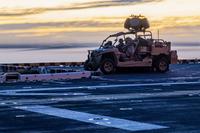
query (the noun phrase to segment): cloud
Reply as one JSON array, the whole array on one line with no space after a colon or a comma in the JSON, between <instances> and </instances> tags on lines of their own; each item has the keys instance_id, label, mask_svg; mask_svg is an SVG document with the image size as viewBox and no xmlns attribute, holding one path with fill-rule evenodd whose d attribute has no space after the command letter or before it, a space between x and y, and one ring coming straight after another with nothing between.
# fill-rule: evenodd
<instances>
[{"instance_id":1,"label":"cloud","mask_svg":"<svg viewBox=\"0 0 200 133\"><path fill-rule=\"evenodd\" d=\"M77 21L73 20L75 21L61 22L54 22L38 23L27 23L11 24L1 24L0 26L0 30L2 31L11 30L9 31L16 30L25 30L29 29L44 28L73 28L71 27L78 28L82 28L86 27L95 28L100 28L105 27L103 28L110 27L121 27L124 25L120 22L114 22L116 23L111 22L99 21L101 20L95 21L96 20L91 21L89 20Z\"/></svg>"},{"instance_id":2,"label":"cloud","mask_svg":"<svg viewBox=\"0 0 200 133\"><path fill-rule=\"evenodd\" d=\"M63 22L57 22L53 23L50 22L46 23L26 23L12 24L4 24L0 25L0 30L21 30L19 29L23 30L26 29L30 29L34 28L47 26L50 27L58 27L63 26L66 24Z\"/></svg>"},{"instance_id":3,"label":"cloud","mask_svg":"<svg viewBox=\"0 0 200 133\"><path fill-rule=\"evenodd\" d=\"M0 49L16 49L16 48L32 50L40 50L55 49L59 49L74 48L81 48L85 47L98 46L97 44L93 43L61 43L63 44L59 43L50 43L46 44L0 44Z\"/></svg>"},{"instance_id":4,"label":"cloud","mask_svg":"<svg viewBox=\"0 0 200 133\"><path fill-rule=\"evenodd\" d=\"M118 6L131 5L140 4L152 2L160 2L164 0L100 0L98 1L89 2L85 2L78 4L73 4L71 8L71 10L74 9L78 9L93 8L103 7Z\"/></svg>"},{"instance_id":5,"label":"cloud","mask_svg":"<svg viewBox=\"0 0 200 133\"><path fill-rule=\"evenodd\" d=\"M20 31L27 30L31 30L38 29L36 30L42 29L46 30L54 31L50 29L63 29L63 31L70 31L70 29L74 30L75 29L85 29L83 28L92 29L100 30L103 28L106 32L106 27L109 31L111 29L109 28L118 29L122 29L123 31L123 24L126 17L122 16L121 17L117 16L119 17L105 17L103 18L99 17L91 19L75 20L77 19L72 20L57 22L40 22L30 23L32 22L27 23L9 24L0 24L0 29L2 33L5 31L11 31L22 30ZM181 27L183 27L180 29L187 29L187 27L189 27L200 26L200 16L187 16L183 17L167 17L160 20L156 20L150 21L151 28L152 30L163 29L175 28L177 29ZM198 27L195 28L199 29Z\"/></svg>"},{"instance_id":6,"label":"cloud","mask_svg":"<svg viewBox=\"0 0 200 133\"><path fill-rule=\"evenodd\" d=\"M40 14L45 12L54 11L62 11L73 10L88 9L93 8L106 7L119 6L132 5L145 3L152 2L159 2L163 0L106 0L104 1L98 1L90 2L74 3L70 4L72 5L67 5L55 7L48 7L50 8L44 7L33 8L15 9L0 9L0 17L9 17L7 16L14 17L25 16L29 15Z\"/></svg>"},{"instance_id":7,"label":"cloud","mask_svg":"<svg viewBox=\"0 0 200 133\"><path fill-rule=\"evenodd\" d=\"M151 24L151 29L167 29L176 27L177 28L183 28L187 29L187 27L194 27L198 26L196 27L200 26L200 16L188 16L180 17L176 16L178 17L166 17L162 19L158 20L154 20L150 22Z\"/></svg>"},{"instance_id":8,"label":"cloud","mask_svg":"<svg viewBox=\"0 0 200 133\"><path fill-rule=\"evenodd\" d=\"M39 14L45 11L43 8L34 8L32 9L10 9L9 11L4 9L1 9L0 12L0 17L15 17L24 16L28 15Z\"/></svg>"},{"instance_id":9,"label":"cloud","mask_svg":"<svg viewBox=\"0 0 200 133\"><path fill-rule=\"evenodd\" d=\"M1 24L0 27L1 33L0 31L1 36L7 37L13 35L9 38L18 38L16 42L20 42L24 39L36 40L45 40L51 42L49 38L55 39L57 41L61 39L66 41L72 38L75 39L70 41L72 42L76 40L76 36L82 37L80 40L86 40L90 41L91 35L86 33L98 34L100 32L104 32L104 35L98 35L103 37L109 35L110 33L124 31L123 24L125 17L123 16L119 17L98 17L91 19L75 20L69 20L65 22L58 22L30 23L8 24ZM200 28L200 16L186 16L184 17L168 17L158 20L150 21L151 25L151 30L154 32L160 29L161 36L170 40L177 40L175 41L184 40L195 41L199 40ZM104 38L97 39L96 35L92 42L103 39ZM73 33L73 36L68 34L69 33ZM10 39L8 39L5 41L10 42ZM83 39L83 33L85 35ZM62 36L62 38L58 37ZM65 37L68 36L68 38Z\"/></svg>"}]
</instances>

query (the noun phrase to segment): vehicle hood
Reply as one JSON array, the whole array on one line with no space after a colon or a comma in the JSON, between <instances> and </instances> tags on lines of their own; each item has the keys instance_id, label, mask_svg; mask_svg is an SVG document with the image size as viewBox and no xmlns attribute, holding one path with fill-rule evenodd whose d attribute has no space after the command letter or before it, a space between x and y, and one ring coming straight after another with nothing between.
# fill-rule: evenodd
<instances>
[{"instance_id":1,"label":"vehicle hood","mask_svg":"<svg viewBox=\"0 0 200 133\"><path fill-rule=\"evenodd\" d=\"M109 52L114 50L111 48L105 48L107 49L103 48L99 48L99 49L92 50L92 52L99 53L103 53L101 52L105 53L103 52Z\"/></svg>"}]
</instances>

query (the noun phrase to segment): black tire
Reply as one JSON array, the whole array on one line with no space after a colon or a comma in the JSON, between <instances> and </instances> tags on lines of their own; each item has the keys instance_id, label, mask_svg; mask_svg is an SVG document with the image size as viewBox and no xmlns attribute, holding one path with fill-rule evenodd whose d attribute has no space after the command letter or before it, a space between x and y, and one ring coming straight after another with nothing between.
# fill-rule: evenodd
<instances>
[{"instance_id":1,"label":"black tire","mask_svg":"<svg viewBox=\"0 0 200 133\"><path fill-rule=\"evenodd\" d=\"M156 71L162 73L164 73L168 71L169 69L169 62L167 58L165 57L162 57L158 58L158 59L155 64Z\"/></svg>"},{"instance_id":2,"label":"black tire","mask_svg":"<svg viewBox=\"0 0 200 133\"><path fill-rule=\"evenodd\" d=\"M107 75L110 74L114 73L116 69L115 66L114 61L111 59L103 59L101 65L100 64L100 69L103 73Z\"/></svg>"}]
</instances>

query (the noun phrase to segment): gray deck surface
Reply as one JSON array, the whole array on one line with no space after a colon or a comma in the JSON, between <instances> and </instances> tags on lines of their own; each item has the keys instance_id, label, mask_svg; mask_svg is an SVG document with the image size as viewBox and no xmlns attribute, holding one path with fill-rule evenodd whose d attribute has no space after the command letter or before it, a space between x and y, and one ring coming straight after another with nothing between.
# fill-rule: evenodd
<instances>
[{"instance_id":1,"label":"gray deck surface","mask_svg":"<svg viewBox=\"0 0 200 133\"><path fill-rule=\"evenodd\" d=\"M196 64L191 65L188 64L184 65L172 65L170 70L167 74L149 73L140 73L118 74L100 77L93 79L86 79L70 81L55 81L49 82L0 84L0 133L127 133L131 132L146 133L200 133L200 65Z\"/></svg>"}]
</instances>

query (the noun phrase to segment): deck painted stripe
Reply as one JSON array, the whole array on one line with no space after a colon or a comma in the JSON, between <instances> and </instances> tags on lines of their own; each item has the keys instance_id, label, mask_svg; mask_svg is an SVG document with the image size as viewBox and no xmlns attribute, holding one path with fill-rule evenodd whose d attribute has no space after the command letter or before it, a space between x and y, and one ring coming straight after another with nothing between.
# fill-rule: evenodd
<instances>
[{"instance_id":1,"label":"deck painted stripe","mask_svg":"<svg viewBox=\"0 0 200 133\"><path fill-rule=\"evenodd\" d=\"M178 80L188 80L186 79L190 80L194 80L192 79L196 80L200 79L200 77L184 76L186 77L174 77L164 78L160 78L146 79L117 79L111 78L99 77L95 78L101 80L106 81L110 81L119 82L117 81L122 82L127 82L127 81L131 82L144 81L142 82L146 81L144 82L149 82L161 80L163 81L164 80L170 81L169 80L176 82Z\"/></svg>"},{"instance_id":2,"label":"deck painted stripe","mask_svg":"<svg viewBox=\"0 0 200 133\"><path fill-rule=\"evenodd\" d=\"M20 105L27 104L25 105L30 104L47 103L56 103L62 101L97 101L95 100L100 101L117 100L135 99L155 98L175 97L180 96L196 96L198 97L200 93L200 90L191 90L187 91L177 91L167 92L149 93L137 93L119 94L114 94L96 95L81 96L67 97L52 98L44 99L21 99L7 100L1 101L1 102L6 104L7 105L14 106L12 105L16 105L12 103L15 102L16 102ZM14 96L15 96L15 94L11 95ZM0 107L1 105L1 103L0 102ZM6 95L5 93L4 95ZM23 94L22 96L24 96Z\"/></svg>"},{"instance_id":3,"label":"deck painted stripe","mask_svg":"<svg viewBox=\"0 0 200 133\"><path fill-rule=\"evenodd\" d=\"M0 93L0 95L7 96L86 96L91 94L89 93L63 93L65 92L61 93L31 93L33 92L29 93L18 93L12 92L14 93Z\"/></svg>"},{"instance_id":4,"label":"deck painted stripe","mask_svg":"<svg viewBox=\"0 0 200 133\"><path fill-rule=\"evenodd\" d=\"M75 111L65 109L61 109L48 106L38 105L35 105L31 106L19 106L14 108L32 112L39 113L52 116L69 119L88 123L95 124L108 127L115 128L132 131L141 131L152 130L168 128L169 127L152 124L145 123L134 121L133 121L122 119L106 116L97 115L93 114Z\"/></svg>"},{"instance_id":5,"label":"deck painted stripe","mask_svg":"<svg viewBox=\"0 0 200 133\"><path fill-rule=\"evenodd\" d=\"M118 84L108 85L104 85L88 86L83 86L67 87L63 87L47 88L43 88L27 89L18 89L8 90L4 90L0 91L0 93L9 93L24 92L28 92L30 91L35 92L40 91L44 91L49 90L47 91L54 90L69 90L78 89L97 88L101 89L102 88L111 88L128 87L137 87L154 86L160 86L177 85L193 85L200 84L200 81L195 81L197 82L173 82L165 83L167 82L157 83L152 83L136 84Z\"/></svg>"}]
</instances>

